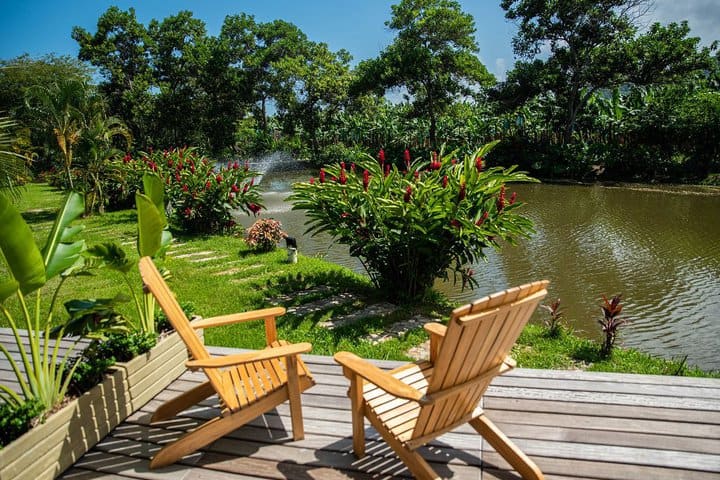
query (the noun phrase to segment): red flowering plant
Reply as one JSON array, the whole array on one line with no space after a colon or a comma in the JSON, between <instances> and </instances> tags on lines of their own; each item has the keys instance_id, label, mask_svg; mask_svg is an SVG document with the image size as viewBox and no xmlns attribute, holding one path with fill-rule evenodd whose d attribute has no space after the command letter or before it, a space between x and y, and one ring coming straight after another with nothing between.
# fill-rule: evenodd
<instances>
[{"instance_id":1,"label":"red flowering plant","mask_svg":"<svg viewBox=\"0 0 720 480\"><path fill-rule=\"evenodd\" d=\"M163 179L166 194L171 211L171 220L174 226L185 232L209 234L220 233L230 230L235 226L232 214L238 209L247 213L258 214L262 207L259 190L254 179L258 174L250 170L248 165L236 161L223 164L218 164L200 155L196 149L192 147L158 151L141 152L138 158L122 159L129 171L141 170L155 172Z\"/></svg>"},{"instance_id":2,"label":"red flowering plant","mask_svg":"<svg viewBox=\"0 0 720 480\"><path fill-rule=\"evenodd\" d=\"M394 164L381 150L376 159L366 156L352 164L328 165L321 170L319 177L306 182L294 184L291 198L293 209L305 210L308 217L308 233L328 232L336 241L349 246L350 254L359 258L375 285L393 301L408 301L421 297L430 289L437 278L460 280L463 288L478 286L469 266L486 257L484 250L489 247L498 249L505 243L514 244L517 238L528 237L533 231L531 221L517 212L522 204L516 201L516 195L506 196L506 183L538 181L513 168L485 167L484 158L498 142L494 142L484 146L462 160L457 160L454 152L447 155L433 153L427 159L410 157L410 151Z\"/></svg>"}]
</instances>

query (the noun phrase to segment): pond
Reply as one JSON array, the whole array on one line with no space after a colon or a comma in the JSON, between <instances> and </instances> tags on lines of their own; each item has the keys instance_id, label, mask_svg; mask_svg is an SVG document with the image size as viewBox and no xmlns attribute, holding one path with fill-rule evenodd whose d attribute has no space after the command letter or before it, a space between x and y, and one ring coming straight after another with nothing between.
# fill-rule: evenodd
<instances>
[{"instance_id":1,"label":"pond","mask_svg":"<svg viewBox=\"0 0 720 480\"><path fill-rule=\"evenodd\" d=\"M687 362L705 369L720 369L720 209L720 195L695 189L648 186L618 187L539 184L511 186L526 204L525 213L534 221L536 233L515 247L507 246L499 252L488 251L488 260L473 267L480 286L474 291L463 291L451 282L438 282L435 287L455 302L465 302L496 291L537 279L551 280L547 302L560 297L565 320L579 335L600 339L601 333L597 320L601 315L602 295L622 294L625 306L622 314L632 323L624 327L620 340L625 345L668 358L681 359L687 355ZM311 237L304 235L305 216L285 202L293 182L308 180L312 173L300 170L266 172L261 182L267 211L262 216L280 219L286 232L297 238L300 252L306 255L317 255L363 273L359 260L349 257L346 246L333 244L328 236ZM547 312L538 310L533 320L542 321ZM239 222L248 227L253 220L243 215Z\"/></svg>"}]
</instances>

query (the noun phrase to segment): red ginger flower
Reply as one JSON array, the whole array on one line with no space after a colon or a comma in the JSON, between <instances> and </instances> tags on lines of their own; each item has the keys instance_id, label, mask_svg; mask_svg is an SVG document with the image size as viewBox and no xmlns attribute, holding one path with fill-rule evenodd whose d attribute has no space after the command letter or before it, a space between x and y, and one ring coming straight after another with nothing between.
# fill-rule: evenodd
<instances>
[{"instance_id":1,"label":"red ginger flower","mask_svg":"<svg viewBox=\"0 0 720 480\"><path fill-rule=\"evenodd\" d=\"M383 149L381 148L378 153L378 159L381 165L384 164L385 160L385 153Z\"/></svg>"},{"instance_id":2,"label":"red ginger flower","mask_svg":"<svg viewBox=\"0 0 720 480\"><path fill-rule=\"evenodd\" d=\"M412 194L412 187L410 186L409 185L406 189L406 191L404 197L404 202L407 203L409 202Z\"/></svg>"},{"instance_id":3,"label":"red ginger flower","mask_svg":"<svg viewBox=\"0 0 720 480\"><path fill-rule=\"evenodd\" d=\"M454 219L450 221L450 225L454 227L459 229L461 226L461 225L459 221L460 220Z\"/></svg>"},{"instance_id":4,"label":"red ginger flower","mask_svg":"<svg viewBox=\"0 0 720 480\"><path fill-rule=\"evenodd\" d=\"M347 182L347 177L344 168L340 170L339 182L340 184L345 185Z\"/></svg>"},{"instance_id":5,"label":"red ginger flower","mask_svg":"<svg viewBox=\"0 0 720 480\"><path fill-rule=\"evenodd\" d=\"M370 175L368 170L366 168L363 173L363 185L364 191L366 191L367 192L369 184L370 179Z\"/></svg>"},{"instance_id":6,"label":"red ginger flower","mask_svg":"<svg viewBox=\"0 0 720 480\"><path fill-rule=\"evenodd\" d=\"M246 161L244 165L244 170L245 172L249 171L250 166L249 161Z\"/></svg>"},{"instance_id":7,"label":"red ginger flower","mask_svg":"<svg viewBox=\"0 0 720 480\"><path fill-rule=\"evenodd\" d=\"M189 191L188 184L187 186L186 184L182 186L182 190L183 192L187 192Z\"/></svg>"},{"instance_id":8,"label":"red ginger flower","mask_svg":"<svg viewBox=\"0 0 720 480\"><path fill-rule=\"evenodd\" d=\"M498 212L502 211L504 209L505 205L505 188L504 184L501 188L499 196L496 203L497 208Z\"/></svg>"},{"instance_id":9,"label":"red ginger flower","mask_svg":"<svg viewBox=\"0 0 720 480\"><path fill-rule=\"evenodd\" d=\"M257 215L261 208L260 206L254 203L250 203L249 205L248 203L248 209L255 215Z\"/></svg>"},{"instance_id":10,"label":"red ginger flower","mask_svg":"<svg viewBox=\"0 0 720 480\"><path fill-rule=\"evenodd\" d=\"M320 183L324 183L325 181L325 177L326 175L324 169L321 168L319 174L319 179Z\"/></svg>"},{"instance_id":11,"label":"red ginger flower","mask_svg":"<svg viewBox=\"0 0 720 480\"><path fill-rule=\"evenodd\" d=\"M179 182L181 181L181 177L177 172L175 175L175 179L178 183Z\"/></svg>"},{"instance_id":12,"label":"red ginger flower","mask_svg":"<svg viewBox=\"0 0 720 480\"><path fill-rule=\"evenodd\" d=\"M207 181L205 185L205 190L209 190L211 187L211 182L209 181Z\"/></svg>"},{"instance_id":13,"label":"red ginger flower","mask_svg":"<svg viewBox=\"0 0 720 480\"><path fill-rule=\"evenodd\" d=\"M466 186L465 182L460 183L460 187L458 197L458 201L461 201L465 199L466 195Z\"/></svg>"},{"instance_id":14,"label":"red ginger flower","mask_svg":"<svg viewBox=\"0 0 720 480\"><path fill-rule=\"evenodd\" d=\"M315 178L313 177L311 177L309 181L309 184L312 185L315 183Z\"/></svg>"},{"instance_id":15,"label":"red ginger flower","mask_svg":"<svg viewBox=\"0 0 720 480\"><path fill-rule=\"evenodd\" d=\"M129 152L127 152L123 158L123 162L125 163L129 163L132 159L132 158Z\"/></svg>"},{"instance_id":16,"label":"red ginger flower","mask_svg":"<svg viewBox=\"0 0 720 480\"><path fill-rule=\"evenodd\" d=\"M513 192L509 201L509 205L513 205L515 202L517 198L517 192Z\"/></svg>"},{"instance_id":17,"label":"red ginger flower","mask_svg":"<svg viewBox=\"0 0 720 480\"><path fill-rule=\"evenodd\" d=\"M481 217L481 218L477 220L476 224L477 226L481 226L488 217L488 213L486 210Z\"/></svg>"},{"instance_id":18,"label":"red ginger flower","mask_svg":"<svg viewBox=\"0 0 720 480\"><path fill-rule=\"evenodd\" d=\"M410 168L411 160L411 158L410 153L408 149L405 149L404 154L404 160L405 164L408 169Z\"/></svg>"},{"instance_id":19,"label":"red ginger flower","mask_svg":"<svg viewBox=\"0 0 720 480\"><path fill-rule=\"evenodd\" d=\"M235 184L234 183L231 187L231 191L233 192L237 192L239 191L239 187Z\"/></svg>"},{"instance_id":20,"label":"red ginger flower","mask_svg":"<svg viewBox=\"0 0 720 480\"><path fill-rule=\"evenodd\" d=\"M483 158L480 156L478 156L475 161L475 165L478 172L481 172L483 168Z\"/></svg>"},{"instance_id":21,"label":"red ginger flower","mask_svg":"<svg viewBox=\"0 0 720 480\"><path fill-rule=\"evenodd\" d=\"M448 176L446 175L444 175L442 180L442 184L443 188L446 188L448 184Z\"/></svg>"},{"instance_id":22,"label":"red ginger flower","mask_svg":"<svg viewBox=\"0 0 720 480\"><path fill-rule=\"evenodd\" d=\"M223 179L222 175L220 175L218 174L215 179L217 183L221 183Z\"/></svg>"},{"instance_id":23,"label":"red ginger flower","mask_svg":"<svg viewBox=\"0 0 720 480\"><path fill-rule=\"evenodd\" d=\"M184 214L186 217L190 217L192 213L192 209L188 207L187 206L184 210Z\"/></svg>"}]
</instances>

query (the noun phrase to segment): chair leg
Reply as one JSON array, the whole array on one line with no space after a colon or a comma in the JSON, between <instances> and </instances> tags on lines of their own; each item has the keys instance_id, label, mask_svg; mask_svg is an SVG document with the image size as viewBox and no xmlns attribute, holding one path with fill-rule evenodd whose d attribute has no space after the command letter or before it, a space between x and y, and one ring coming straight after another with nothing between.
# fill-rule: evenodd
<instances>
[{"instance_id":1,"label":"chair leg","mask_svg":"<svg viewBox=\"0 0 720 480\"><path fill-rule=\"evenodd\" d=\"M406 447L390 433L385 428L371 410L368 410L368 419L370 422L381 435L388 444L399 457L410 471L415 479L420 480L440 480L441 477L434 471L423 457L417 452Z\"/></svg>"},{"instance_id":2,"label":"chair leg","mask_svg":"<svg viewBox=\"0 0 720 480\"><path fill-rule=\"evenodd\" d=\"M543 480L544 477L538 466L526 455L484 414L469 421L470 424L525 480Z\"/></svg>"},{"instance_id":3,"label":"chair leg","mask_svg":"<svg viewBox=\"0 0 720 480\"><path fill-rule=\"evenodd\" d=\"M189 407L194 405L211 396L216 393L209 380L199 385L162 404L154 413L150 421L152 423L159 422L173 417L178 413Z\"/></svg>"},{"instance_id":4,"label":"chair leg","mask_svg":"<svg viewBox=\"0 0 720 480\"><path fill-rule=\"evenodd\" d=\"M351 408L353 435L353 449L356 457L361 458L365 456L364 416L363 391L363 379L357 375L352 375L350 388L348 394L351 401Z\"/></svg>"},{"instance_id":5,"label":"chair leg","mask_svg":"<svg viewBox=\"0 0 720 480\"><path fill-rule=\"evenodd\" d=\"M298 356L286 356L287 379L288 397L290 409L293 434L293 439L297 441L304 439L304 427L302 413L300 391L299 385L298 366L297 364L298 360Z\"/></svg>"}]
</instances>

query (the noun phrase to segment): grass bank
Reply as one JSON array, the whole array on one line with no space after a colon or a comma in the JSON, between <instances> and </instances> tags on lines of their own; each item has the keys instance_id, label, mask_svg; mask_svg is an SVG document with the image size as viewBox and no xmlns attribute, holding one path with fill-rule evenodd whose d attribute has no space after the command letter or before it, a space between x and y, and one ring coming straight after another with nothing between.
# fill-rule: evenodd
<instances>
[{"instance_id":1,"label":"grass bank","mask_svg":"<svg viewBox=\"0 0 720 480\"><path fill-rule=\"evenodd\" d=\"M258 254L249 249L241 238L225 236L186 237L176 235L174 244L162 264L171 272L170 285L182 303L191 306L195 313L205 317L278 305L288 307L288 313L277 322L280 336L289 340L312 342L314 354L329 355L339 350L349 350L367 358L409 360L408 350L426 342L427 337L422 328L410 323L403 330L396 327L414 318L446 319L453 306L439 296L425 304L397 308L376 298L368 278L321 259L302 256L297 264L287 264L284 250ZM711 373L632 350L617 349L609 359L600 357L598 343L577 337L566 331L556 337L549 337L539 325L528 325L513 351L520 366L532 368L566 368L651 374L720 376L719 372ZM89 245L110 241L120 241L130 258L137 259L135 248L136 215L132 209L78 220L86 226L82 236ZM18 205L35 234L38 243L43 242L52 224L54 213L63 200L63 195L47 185L31 184ZM110 298L125 291L121 277L110 270L99 270L95 276L74 278L66 282L55 316L60 321L67 317L61 303L74 298ZM204 335L208 344L256 349L263 345L264 335L262 323L254 323L211 329ZM128 303L121 306L121 314L134 315L134 308ZM132 271L132 280L139 288L140 280L137 271Z\"/></svg>"}]
</instances>

